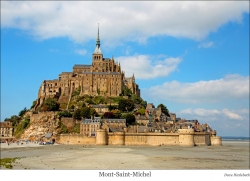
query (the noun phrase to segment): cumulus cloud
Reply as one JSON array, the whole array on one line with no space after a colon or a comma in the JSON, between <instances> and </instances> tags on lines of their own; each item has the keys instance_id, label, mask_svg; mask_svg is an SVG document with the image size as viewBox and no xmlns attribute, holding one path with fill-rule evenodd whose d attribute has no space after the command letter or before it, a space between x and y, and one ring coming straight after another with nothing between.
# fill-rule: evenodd
<instances>
[{"instance_id":1,"label":"cumulus cloud","mask_svg":"<svg viewBox=\"0 0 250 181\"><path fill-rule=\"evenodd\" d=\"M144 42L150 37L159 35L179 37L184 37L198 40L207 36L210 32L215 31L224 24L230 21L240 23L242 19L242 14L246 12L249 13L248 1L238 2L234 1L208 2L197 2L193 1L189 2L184 1L180 2L166 2L162 1L154 2L145 1L131 2L107 2L103 1L97 2L85 2L79 1L69 2L45 1L41 2L13 1L3 1L1 4L1 28L7 27L25 30L37 38L42 39L65 36L77 42L87 41L96 37L97 23L100 23L101 36L102 40L120 40Z\"/></svg>"},{"instance_id":2,"label":"cumulus cloud","mask_svg":"<svg viewBox=\"0 0 250 181\"><path fill-rule=\"evenodd\" d=\"M235 100L242 99L249 100L249 76L243 76L235 74L230 74L221 79L205 81L201 81L192 83L182 83L177 81L167 82L161 85L156 86L143 90L146 96L161 100L170 100L175 102L184 103L194 104L199 103L205 103L218 102L224 100Z\"/></svg>"},{"instance_id":3,"label":"cumulus cloud","mask_svg":"<svg viewBox=\"0 0 250 181\"><path fill-rule=\"evenodd\" d=\"M74 51L76 52L74 53L76 53L80 55L85 55L87 52L87 50L83 49L78 49Z\"/></svg>"},{"instance_id":4,"label":"cumulus cloud","mask_svg":"<svg viewBox=\"0 0 250 181\"><path fill-rule=\"evenodd\" d=\"M193 109L189 108L187 109L186 109L179 111L180 115L191 115L195 117L209 118L218 117L217 119L223 117L225 118L223 119L229 119L227 118L234 120L243 120L243 118L242 110L236 110L238 111L226 109L219 110L215 109L211 110L200 108ZM242 115L240 115L241 113Z\"/></svg>"},{"instance_id":5,"label":"cumulus cloud","mask_svg":"<svg viewBox=\"0 0 250 181\"><path fill-rule=\"evenodd\" d=\"M231 110L226 108L222 109L215 109L193 108L188 108L177 112L177 117L179 117L187 119L198 119L201 124L208 123L213 129L217 130L217 134L220 136L248 136L249 134L249 111L250 110L246 111L248 109Z\"/></svg>"},{"instance_id":6,"label":"cumulus cloud","mask_svg":"<svg viewBox=\"0 0 250 181\"><path fill-rule=\"evenodd\" d=\"M177 69L178 64L181 62L181 58L165 57L167 56L161 55L157 56L143 55L136 55L132 56L123 56L115 58L121 63L122 68L126 73L126 77L132 76L134 72L136 79L148 79L167 76L172 72L176 71Z\"/></svg>"},{"instance_id":7,"label":"cumulus cloud","mask_svg":"<svg viewBox=\"0 0 250 181\"><path fill-rule=\"evenodd\" d=\"M203 43L198 46L198 48L208 48L213 46L213 42L205 42L207 43Z\"/></svg>"},{"instance_id":8,"label":"cumulus cloud","mask_svg":"<svg viewBox=\"0 0 250 181\"><path fill-rule=\"evenodd\" d=\"M222 112L223 113L225 113L223 114L229 118L229 119L242 120L243 118L243 117L236 113L232 112L227 109L223 109Z\"/></svg>"}]
</instances>

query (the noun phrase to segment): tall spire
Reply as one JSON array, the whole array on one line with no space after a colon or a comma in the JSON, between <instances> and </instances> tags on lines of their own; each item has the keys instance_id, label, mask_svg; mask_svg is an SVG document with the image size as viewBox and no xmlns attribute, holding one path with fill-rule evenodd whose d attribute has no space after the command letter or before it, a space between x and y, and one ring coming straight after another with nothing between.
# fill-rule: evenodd
<instances>
[{"instance_id":1,"label":"tall spire","mask_svg":"<svg viewBox=\"0 0 250 181\"><path fill-rule=\"evenodd\" d=\"M94 53L97 54L102 54L100 47L100 42L99 29L99 22L98 25L98 30L96 43L96 47Z\"/></svg>"},{"instance_id":2,"label":"tall spire","mask_svg":"<svg viewBox=\"0 0 250 181\"><path fill-rule=\"evenodd\" d=\"M97 44L99 48L100 46L100 42L99 29L99 22L98 24L98 33L97 35L96 46Z\"/></svg>"}]
</instances>

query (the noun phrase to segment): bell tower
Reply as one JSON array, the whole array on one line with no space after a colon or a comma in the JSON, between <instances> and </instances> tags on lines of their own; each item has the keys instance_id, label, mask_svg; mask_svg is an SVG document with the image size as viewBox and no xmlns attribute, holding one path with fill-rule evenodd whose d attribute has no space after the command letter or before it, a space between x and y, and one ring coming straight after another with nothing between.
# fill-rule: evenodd
<instances>
[{"instance_id":1,"label":"bell tower","mask_svg":"<svg viewBox=\"0 0 250 181\"><path fill-rule=\"evenodd\" d=\"M99 28L99 22L98 25L98 30L96 42L96 47L94 53L92 55L92 63L93 67L92 71L95 72L102 72L103 70L104 63L103 59L103 55L101 51L100 44Z\"/></svg>"},{"instance_id":2,"label":"bell tower","mask_svg":"<svg viewBox=\"0 0 250 181\"><path fill-rule=\"evenodd\" d=\"M99 61L97 62L102 61L103 61L103 55L101 51L100 44L99 28L99 22L98 24L98 30L96 42L96 47L94 53L92 55L92 61L94 64L94 61Z\"/></svg>"}]
</instances>

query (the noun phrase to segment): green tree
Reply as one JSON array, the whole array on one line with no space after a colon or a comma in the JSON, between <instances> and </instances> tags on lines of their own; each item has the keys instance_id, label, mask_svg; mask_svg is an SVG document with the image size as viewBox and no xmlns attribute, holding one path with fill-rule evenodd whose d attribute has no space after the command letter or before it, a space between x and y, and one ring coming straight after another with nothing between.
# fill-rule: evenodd
<instances>
[{"instance_id":1,"label":"green tree","mask_svg":"<svg viewBox=\"0 0 250 181\"><path fill-rule=\"evenodd\" d=\"M81 117L86 118L90 118L91 116L90 112L90 108L88 107L83 107L85 108L81 108Z\"/></svg>"},{"instance_id":2,"label":"green tree","mask_svg":"<svg viewBox=\"0 0 250 181\"><path fill-rule=\"evenodd\" d=\"M129 88L125 87L122 89L122 94L125 96L131 96L132 92Z\"/></svg>"},{"instance_id":3,"label":"green tree","mask_svg":"<svg viewBox=\"0 0 250 181\"><path fill-rule=\"evenodd\" d=\"M132 114L123 114L121 117L121 119L126 119L126 124L127 126L132 125L136 124L135 123L135 116Z\"/></svg>"},{"instance_id":4,"label":"green tree","mask_svg":"<svg viewBox=\"0 0 250 181\"><path fill-rule=\"evenodd\" d=\"M63 117L72 117L72 115L69 111L65 110L65 111L58 112L57 114L58 114L60 118Z\"/></svg>"},{"instance_id":5,"label":"green tree","mask_svg":"<svg viewBox=\"0 0 250 181\"><path fill-rule=\"evenodd\" d=\"M46 111L57 111L59 109L59 105L55 99L51 98L47 98L45 101L44 106L46 107L44 108L48 110Z\"/></svg>"},{"instance_id":6,"label":"green tree","mask_svg":"<svg viewBox=\"0 0 250 181\"><path fill-rule=\"evenodd\" d=\"M119 100L118 104L118 108L119 110L128 112L133 110L134 108L134 104L133 100L127 99L122 99L120 100Z\"/></svg>"},{"instance_id":7,"label":"green tree","mask_svg":"<svg viewBox=\"0 0 250 181\"><path fill-rule=\"evenodd\" d=\"M170 117L169 111L165 105L164 104L160 104L156 107L159 108L161 108L162 112L167 116Z\"/></svg>"},{"instance_id":8,"label":"green tree","mask_svg":"<svg viewBox=\"0 0 250 181\"><path fill-rule=\"evenodd\" d=\"M86 107L85 103L83 102L78 102L77 104L78 108L81 108Z\"/></svg>"},{"instance_id":9,"label":"green tree","mask_svg":"<svg viewBox=\"0 0 250 181\"><path fill-rule=\"evenodd\" d=\"M148 102L143 100L140 104L141 105L145 108L146 108L147 104L147 103Z\"/></svg>"},{"instance_id":10,"label":"green tree","mask_svg":"<svg viewBox=\"0 0 250 181\"><path fill-rule=\"evenodd\" d=\"M26 106L24 109L19 112L19 116L22 117L28 110L27 111Z\"/></svg>"},{"instance_id":11,"label":"green tree","mask_svg":"<svg viewBox=\"0 0 250 181\"><path fill-rule=\"evenodd\" d=\"M144 107L140 109L136 112L142 115L145 115L145 108Z\"/></svg>"},{"instance_id":12,"label":"green tree","mask_svg":"<svg viewBox=\"0 0 250 181\"><path fill-rule=\"evenodd\" d=\"M131 100L133 100L135 104L139 104L143 101L138 95L134 94L131 96Z\"/></svg>"},{"instance_id":13,"label":"green tree","mask_svg":"<svg viewBox=\"0 0 250 181\"><path fill-rule=\"evenodd\" d=\"M14 115L9 118L7 118L3 121L11 121L12 122L12 126L15 126L19 124L21 120L21 117L17 116L18 115Z\"/></svg>"},{"instance_id":14,"label":"green tree","mask_svg":"<svg viewBox=\"0 0 250 181\"><path fill-rule=\"evenodd\" d=\"M94 108L90 108L90 116L98 116L98 115L95 109Z\"/></svg>"},{"instance_id":15,"label":"green tree","mask_svg":"<svg viewBox=\"0 0 250 181\"><path fill-rule=\"evenodd\" d=\"M80 120L82 117L81 113L81 109L78 109L74 111L73 116L74 118Z\"/></svg>"},{"instance_id":16,"label":"green tree","mask_svg":"<svg viewBox=\"0 0 250 181\"><path fill-rule=\"evenodd\" d=\"M95 104L91 98L87 98L86 102L90 104Z\"/></svg>"}]
</instances>

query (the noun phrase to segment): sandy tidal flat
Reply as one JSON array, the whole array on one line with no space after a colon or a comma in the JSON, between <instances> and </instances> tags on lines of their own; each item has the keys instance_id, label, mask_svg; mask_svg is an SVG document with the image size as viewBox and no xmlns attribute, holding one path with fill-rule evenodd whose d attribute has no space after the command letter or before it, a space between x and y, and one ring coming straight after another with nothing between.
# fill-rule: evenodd
<instances>
[{"instance_id":1,"label":"sandy tidal flat","mask_svg":"<svg viewBox=\"0 0 250 181\"><path fill-rule=\"evenodd\" d=\"M249 169L249 142L224 141L222 146L198 146L194 147L166 146L112 146L78 145L25 145L21 146L13 145L8 146L4 144L1 144L1 158L7 158L22 157L13 164L13 169L37 169L41 170L64 169L75 169L93 169L91 170L110 169L114 170L121 169L143 169L157 170L176 169Z\"/></svg>"}]
</instances>

